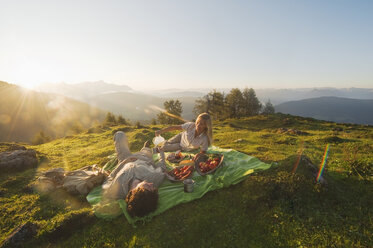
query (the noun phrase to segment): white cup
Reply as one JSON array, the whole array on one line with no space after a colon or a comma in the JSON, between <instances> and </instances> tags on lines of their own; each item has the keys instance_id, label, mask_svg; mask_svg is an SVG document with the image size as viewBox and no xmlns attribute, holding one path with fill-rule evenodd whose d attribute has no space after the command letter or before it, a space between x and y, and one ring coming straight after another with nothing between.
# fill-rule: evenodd
<instances>
[{"instance_id":1,"label":"white cup","mask_svg":"<svg viewBox=\"0 0 373 248\"><path fill-rule=\"evenodd\" d=\"M154 136L153 141L152 139L154 145L157 146L161 146L165 141L165 139L161 136L160 135L155 137Z\"/></svg>"}]
</instances>

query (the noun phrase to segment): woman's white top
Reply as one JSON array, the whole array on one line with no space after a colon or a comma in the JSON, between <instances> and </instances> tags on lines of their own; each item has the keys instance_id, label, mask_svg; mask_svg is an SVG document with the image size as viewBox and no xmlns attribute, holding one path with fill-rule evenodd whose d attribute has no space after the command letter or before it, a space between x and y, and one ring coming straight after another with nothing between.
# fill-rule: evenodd
<instances>
[{"instance_id":1,"label":"woman's white top","mask_svg":"<svg viewBox=\"0 0 373 248\"><path fill-rule=\"evenodd\" d=\"M207 151L208 147L208 138L205 132L196 137L195 136L195 130L196 132L195 123L193 122L188 122L181 125L182 129L185 130L182 134L180 144L185 150L191 150L196 149L200 147L202 151Z\"/></svg>"}]
</instances>

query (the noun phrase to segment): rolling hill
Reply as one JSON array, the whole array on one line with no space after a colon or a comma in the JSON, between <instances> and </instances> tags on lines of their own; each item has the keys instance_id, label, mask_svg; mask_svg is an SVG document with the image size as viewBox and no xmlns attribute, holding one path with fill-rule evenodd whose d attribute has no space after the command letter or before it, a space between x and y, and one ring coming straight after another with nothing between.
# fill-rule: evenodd
<instances>
[{"instance_id":1,"label":"rolling hill","mask_svg":"<svg viewBox=\"0 0 373 248\"><path fill-rule=\"evenodd\" d=\"M42 131L48 136L52 138L59 137L70 134L83 128L91 127L94 123L101 122L107 113L97 108L89 105L63 96L54 94L37 92L29 90L4 82L0 82L0 141L9 141L30 142L36 134Z\"/></svg>"},{"instance_id":2,"label":"rolling hill","mask_svg":"<svg viewBox=\"0 0 373 248\"><path fill-rule=\"evenodd\" d=\"M368 89L362 88L333 88L323 87L321 88L303 88L281 89L257 89L255 90L259 99L264 102L268 101L269 98L272 103L276 105L290 101L296 101L306 99L314 98L327 97L331 96L336 97L356 99L373 99L373 89L369 88Z\"/></svg>"},{"instance_id":3,"label":"rolling hill","mask_svg":"<svg viewBox=\"0 0 373 248\"><path fill-rule=\"evenodd\" d=\"M163 109L163 103L167 100L177 98L161 98L145 94L138 93L124 92L119 92L115 93L102 94L86 99L86 102L93 106L113 112L115 114L120 114L124 116L124 118L132 120L139 120L149 122L152 118L156 118L157 114ZM194 116L193 110L195 98L191 97L180 97L176 99L178 99L182 102L183 110L182 117L187 120L193 120Z\"/></svg>"},{"instance_id":4,"label":"rolling hill","mask_svg":"<svg viewBox=\"0 0 373 248\"><path fill-rule=\"evenodd\" d=\"M321 97L319 98L315 98L286 102L275 106L276 113L277 112L306 117L311 117L316 119L332 121L342 123L347 123L366 124L373 125L373 99L367 100L333 97Z\"/></svg>"},{"instance_id":5,"label":"rolling hill","mask_svg":"<svg viewBox=\"0 0 373 248\"><path fill-rule=\"evenodd\" d=\"M40 161L38 167L21 172L0 173L0 245L15 230L24 223L30 223L39 229L27 240L22 241L23 247L153 247L157 248L170 247L274 247L372 247L373 217L373 158L372 149L373 127L368 126L340 124L287 115L276 114L267 116L258 116L214 122L214 145L222 148L235 149L273 165L268 170L251 174L243 181L234 185L210 192L199 199L178 205L155 217L151 221L138 223L136 228L129 224L123 215L110 221L99 219L93 214L93 210L84 197L72 196L61 190L46 195L30 190L40 171L60 167L71 170L94 164L102 166L109 160L107 156L115 153L112 137L117 130L126 130L132 152L139 150L145 141L154 138L154 131L165 127L161 125L152 125L135 128L131 126L113 126L101 133L92 133L84 132L39 145L26 147L36 150ZM314 174L309 169L308 161L318 167L323 158L324 150L328 142L331 148L323 175L328 185L317 183ZM0 143L0 152L8 148L9 144ZM290 132L281 132L285 129L302 131L302 133ZM205 180L222 180L208 175ZM306 160L299 160L301 150ZM166 133L165 138L171 137L174 133ZM298 166L294 174L294 165ZM223 166L236 166L233 164Z\"/></svg>"},{"instance_id":6,"label":"rolling hill","mask_svg":"<svg viewBox=\"0 0 373 248\"><path fill-rule=\"evenodd\" d=\"M166 91L161 94L162 91L153 92L154 94L143 93L138 91L133 90L127 86L123 85L118 85L107 83L103 81L96 82L89 82L77 84L68 84L64 83L54 84L45 84L41 85L36 89L42 92L46 92L60 94L66 97L70 97L89 104L118 115L122 115L127 119L134 121L138 121L150 122L151 118L156 118L157 115L163 107L163 103L167 100L172 99L178 99L182 102L183 110L182 117L187 120L193 120L195 117L193 111L195 101L198 96L202 96L202 93L198 93L190 91L180 91L174 90L170 91Z\"/></svg>"},{"instance_id":7,"label":"rolling hill","mask_svg":"<svg viewBox=\"0 0 373 248\"><path fill-rule=\"evenodd\" d=\"M100 81L95 82L88 82L77 84L68 84L64 83L54 84L46 84L40 85L37 89L43 92L47 92L59 94L87 103L115 114L121 114L127 119L149 123L151 119L156 117L166 100L173 99L178 99L182 102L183 110L182 117L186 120L193 120L195 117L193 110L195 102L198 98L203 96L212 90L208 88L192 89L151 89L140 91L136 91L125 85L117 85ZM345 108L348 104L357 105L346 99L342 105L340 105L341 99L336 106L335 104L337 100L330 100L326 105L334 106L329 114L330 118L323 112L324 106L316 113L312 112L316 108L310 107L302 107L302 110L294 110L300 106L291 107L289 101L297 101L314 98L327 97L347 98L364 100L373 99L373 89L353 88L326 88L305 88L283 89L255 89L258 98L264 103L270 99L273 104L277 104L276 108L281 112L340 122L365 123L371 123L358 114L350 112L351 106ZM232 89L222 88L217 90L226 94ZM317 104L317 101L308 100L309 104ZM332 113L338 113L335 117ZM338 106L344 106L340 108Z\"/></svg>"},{"instance_id":8,"label":"rolling hill","mask_svg":"<svg viewBox=\"0 0 373 248\"><path fill-rule=\"evenodd\" d=\"M159 111L157 108L163 106L164 99L148 95L126 92L117 92L115 93L110 93L97 95L93 97L86 99L86 102L94 106L98 106L103 109L109 110L116 114L122 114L126 119L137 120L149 120L152 118L154 118Z\"/></svg>"},{"instance_id":9,"label":"rolling hill","mask_svg":"<svg viewBox=\"0 0 373 248\"><path fill-rule=\"evenodd\" d=\"M276 105L284 102L291 101L329 96L357 99L373 99L373 88L342 88L322 87L318 88L314 88L285 88L281 89L265 88L267 89L256 88L254 89L258 98L263 102L267 102L269 98L272 103ZM178 89L149 90L146 91L147 94L159 96L163 97L182 96L187 96L200 97L205 95L213 90L212 88L201 88L199 89L190 89L186 90ZM223 93L228 94L232 88L217 88L216 90Z\"/></svg>"},{"instance_id":10,"label":"rolling hill","mask_svg":"<svg viewBox=\"0 0 373 248\"><path fill-rule=\"evenodd\" d=\"M89 82L85 82L76 84L58 83L54 84L50 83L45 83L40 85L35 88L35 90L43 92L50 93L58 94L81 101L85 101L86 99L97 95L115 92L125 92L132 91L132 89L125 85L119 85L107 83L101 80L102 81Z\"/></svg>"}]
</instances>

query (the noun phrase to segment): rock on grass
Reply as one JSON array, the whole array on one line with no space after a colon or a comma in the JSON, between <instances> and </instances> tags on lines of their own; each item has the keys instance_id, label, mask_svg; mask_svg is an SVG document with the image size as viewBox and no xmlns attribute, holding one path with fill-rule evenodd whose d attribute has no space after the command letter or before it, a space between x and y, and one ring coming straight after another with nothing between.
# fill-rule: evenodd
<instances>
[{"instance_id":1,"label":"rock on grass","mask_svg":"<svg viewBox=\"0 0 373 248\"><path fill-rule=\"evenodd\" d=\"M0 153L0 171L24 171L24 170L36 167L37 165L36 151L31 149L29 150L21 150L9 151Z\"/></svg>"}]
</instances>

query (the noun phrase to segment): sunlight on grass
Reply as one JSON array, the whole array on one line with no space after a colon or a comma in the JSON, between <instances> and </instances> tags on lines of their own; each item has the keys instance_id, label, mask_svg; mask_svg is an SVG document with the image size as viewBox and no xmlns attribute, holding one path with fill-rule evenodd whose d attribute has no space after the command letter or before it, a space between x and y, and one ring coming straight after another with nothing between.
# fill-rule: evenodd
<instances>
[{"instance_id":1,"label":"sunlight on grass","mask_svg":"<svg viewBox=\"0 0 373 248\"><path fill-rule=\"evenodd\" d=\"M126 130L133 153L140 149L145 141L153 138L155 129L165 127L161 125L147 126L138 129L125 125L110 128L100 133L83 133L59 139L43 144L29 147L37 150L39 158L44 162L36 169L10 175L1 175L0 186L3 196L0 200L1 227L0 240L4 239L16 226L28 220L38 223L42 229L31 244L35 246L51 244L56 247L94 247L132 245L136 247L188 247L197 245L203 247L236 246L245 248L248 244L264 247L326 247L333 243L337 247L369 247L373 242L370 234L373 232L372 213L373 185L369 170L373 160L372 127L362 127L351 129L347 126L340 132L333 131L335 124L326 122L310 121L302 118L277 115L246 118L214 123L214 146L236 149L273 165L272 169L259 173L251 173L246 180L236 185L209 193L195 201L179 205L154 218L147 224L139 224L138 228L131 227L122 216L110 222L104 221L91 216L91 208L83 198L73 197L59 190L52 195L27 194L22 190L37 177L37 173L51 168L62 167L69 171L88 165L96 164L103 166L115 151L112 137L116 130ZM299 163L296 173L292 173L301 150L318 168L322 160L327 140L331 141L329 154L324 174L328 181L328 187L315 183L316 177L303 162ZM285 127L307 132L309 135L297 135L277 132L284 124L284 118L292 118L292 124ZM60 229L69 234L63 239L55 238ZM93 223L89 225L76 226L86 218L92 219ZM363 180L355 172L366 173ZM167 133L165 138L170 138L174 133ZM169 237L180 237L175 240ZM65 230L71 229L72 233Z\"/></svg>"}]
</instances>

